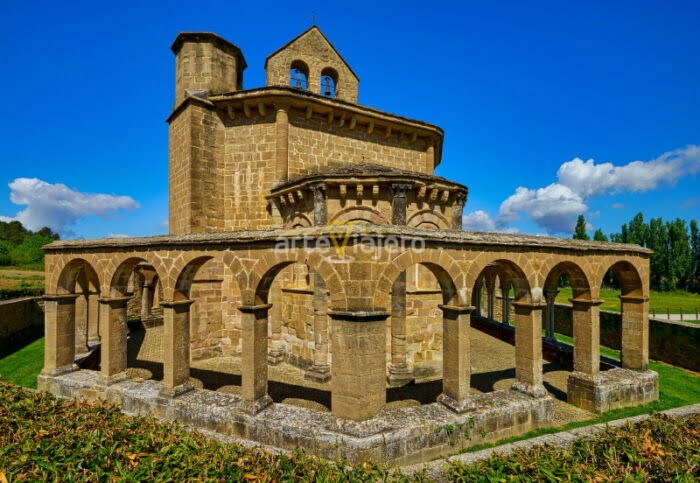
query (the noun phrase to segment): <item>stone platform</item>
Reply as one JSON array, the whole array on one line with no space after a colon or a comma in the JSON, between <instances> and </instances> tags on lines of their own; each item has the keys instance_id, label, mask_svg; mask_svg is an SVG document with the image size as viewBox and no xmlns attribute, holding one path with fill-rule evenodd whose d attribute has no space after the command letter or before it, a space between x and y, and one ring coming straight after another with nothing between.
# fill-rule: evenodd
<instances>
[{"instance_id":1,"label":"stone platform","mask_svg":"<svg viewBox=\"0 0 700 483\"><path fill-rule=\"evenodd\" d=\"M338 419L328 413L277 402L255 415L245 413L240 395L197 389L172 399L158 397L163 383L153 380L139 381L127 380L108 386L101 386L99 371L79 370L57 376L39 376L39 389L50 391L59 397L94 401L102 399L120 405L127 414L152 414L161 419L178 421L192 427L214 431L221 434L244 438L264 444L286 449L304 448L309 453L326 458L343 458L352 463L383 461L393 465L414 464L457 452L463 448L521 434L544 425L553 419L554 401L552 397L533 398L513 390L501 390L473 396L471 409L459 416L438 403L385 410L370 420L359 422Z\"/></svg>"},{"instance_id":2,"label":"stone platform","mask_svg":"<svg viewBox=\"0 0 700 483\"><path fill-rule=\"evenodd\" d=\"M602 413L614 409L642 405L659 399L658 376L656 372L649 370L641 372L620 368L616 368L590 376L576 371L568 376L567 389L568 402L580 408L598 413Z\"/></svg>"}]
</instances>

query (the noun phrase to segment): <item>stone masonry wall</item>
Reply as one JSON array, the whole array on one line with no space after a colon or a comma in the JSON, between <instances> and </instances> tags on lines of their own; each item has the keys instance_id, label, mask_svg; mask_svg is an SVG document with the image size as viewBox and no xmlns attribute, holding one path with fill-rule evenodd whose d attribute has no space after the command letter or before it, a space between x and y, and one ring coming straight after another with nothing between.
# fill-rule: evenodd
<instances>
[{"instance_id":1,"label":"stone masonry wall","mask_svg":"<svg viewBox=\"0 0 700 483\"><path fill-rule=\"evenodd\" d=\"M14 345L41 335L43 331L44 318L43 305L40 298L32 297L27 298L15 299L0 302L0 354Z\"/></svg>"},{"instance_id":2,"label":"stone masonry wall","mask_svg":"<svg viewBox=\"0 0 700 483\"><path fill-rule=\"evenodd\" d=\"M433 174L433 166L428 166L426 153L427 147L425 140L420 139L412 143L408 138L402 140L395 136L385 139L385 133L378 130L368 134L366 129L357 128L353 130L343 127L339 127L337 122L329 125L326 116L315 114L307 120L301 111L292 110L290 114L289 135L289 179L315 172L327 167L357 163L371 163L429 174Z\"/></svg>"}]
</instances>

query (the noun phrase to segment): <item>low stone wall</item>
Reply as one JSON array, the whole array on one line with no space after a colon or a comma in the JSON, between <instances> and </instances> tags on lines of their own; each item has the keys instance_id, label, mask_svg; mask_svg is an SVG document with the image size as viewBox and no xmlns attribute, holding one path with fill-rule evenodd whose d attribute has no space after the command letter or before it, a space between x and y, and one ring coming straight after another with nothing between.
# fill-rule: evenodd
<instances>
[{"instance_id":1,"label":"low stone wall","mask_svg":"<svg viewBox=\"0 0 700 483\"><path fill-rule=\"evenodd\" d=\"M10 352L11 348L25 341L40 337L43 333L44 327L44 318L43 303L40 297L25 297L27 298L13 299L0 302L0 355L6 352Z\"/></svg>"},{"instance_id":2,"label":"low stone wall","mask_svg":"<svg viewBox=\"0 0 700 483\"><path fill-rule=\"evenodd\" d=\"M700 371L700 328L700 324L675 321L669 321L650 318L649 325L650 334L649 353L650 358L695 371ZM621 349L621 315L614 312L600 311L600 337L601 345L614 349ZM572 320L572 307L564 304L556 304L555 315L555 331L571 337L573 333Z\"/></svg>"}]
</instances>

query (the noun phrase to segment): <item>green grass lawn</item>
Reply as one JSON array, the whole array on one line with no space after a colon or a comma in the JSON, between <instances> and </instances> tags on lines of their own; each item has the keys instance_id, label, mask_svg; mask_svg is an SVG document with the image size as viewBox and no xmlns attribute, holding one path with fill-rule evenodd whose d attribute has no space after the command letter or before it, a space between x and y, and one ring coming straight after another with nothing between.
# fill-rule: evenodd
<instances>
[{"instance_id":1,"label":"green grass lawn","mask_svg":"<svg viewBox=\"0 0 700 483\"><path fill-rule=\"evenodd\" d=\"M0 359L0 378L5 381L18 385L31 388L36 388L36 379L43 366L44 352L44 339L41 338Z\"/></svg>"},{"instance_id":2,"label":"green grass lawn","mask_svg":"<svg viewBox=\"0 0 700 483\"><path fill-rule=\"evenodd\" d=\"M685 314L695 314L697 309L700 313L700 294L694 294L683 291L663 292L651 291L650 296L650 312L654 312L657 314L665 314L668 312L672 314L684 313ZM600 292L600 298L605 302L601 305L601 309L618 312L620 311L619 290L602 288ZM556 299L557 303L570 304L569 299L572 298L572 292L570 287L564 287L559 289L559 293Z\"/></svg>"}]
</instances>

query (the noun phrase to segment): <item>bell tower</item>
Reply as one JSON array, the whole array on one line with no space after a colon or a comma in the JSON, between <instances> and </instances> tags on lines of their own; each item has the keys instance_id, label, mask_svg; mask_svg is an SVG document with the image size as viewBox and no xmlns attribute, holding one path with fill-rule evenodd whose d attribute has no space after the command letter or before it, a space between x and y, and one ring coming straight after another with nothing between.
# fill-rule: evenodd
<instances>
[{"instance_id":1,"label":"bell tower","mask_svg":"<svg viewBox=\"0 0 700 483\"><path fill-rule=\"evenodd\" d=\"M359 78L317 26L313 26L268 56L265 64L267 86L290 86L331 98L335 98L357 104Z\"/></svg>"}]
</instances>

